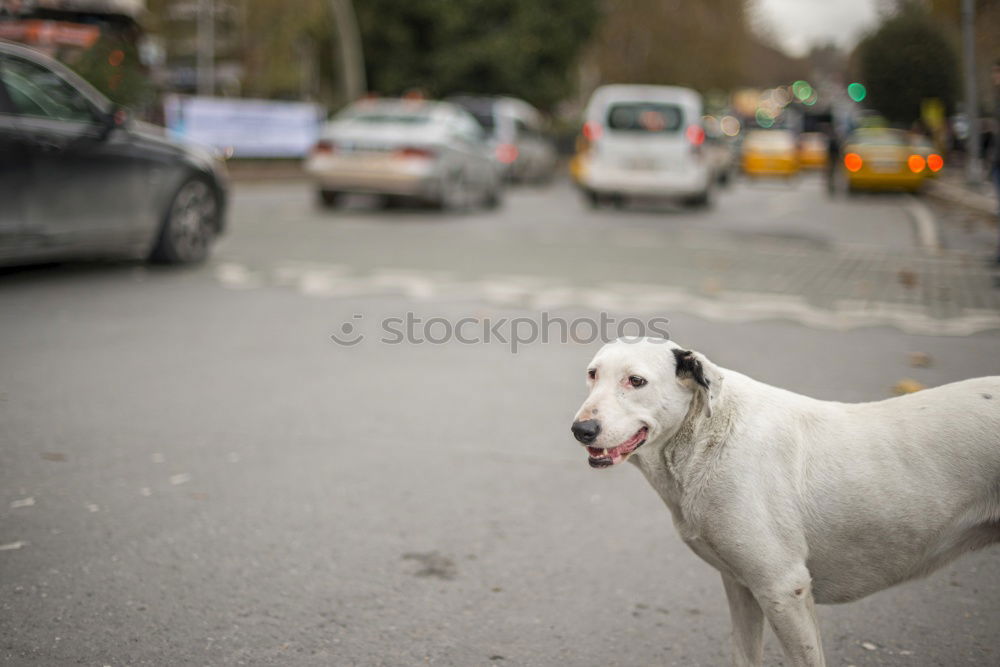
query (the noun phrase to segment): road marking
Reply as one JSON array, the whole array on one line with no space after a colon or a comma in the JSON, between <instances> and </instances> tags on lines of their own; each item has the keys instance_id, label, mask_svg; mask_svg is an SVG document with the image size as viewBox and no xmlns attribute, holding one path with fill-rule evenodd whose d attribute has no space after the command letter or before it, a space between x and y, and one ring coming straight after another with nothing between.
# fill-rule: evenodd
<instances>
[{"instance_id":1,"label":"road marking","mask_svg":"<svg viewBox=\"0 0 1000 667\"><path fill-rule=\"evenodd\" d=\"M844 331L863 327L892 326L908 334L950 336L962 336L1000 328L1000 312L987 309L964 308L956 316L945 318L934 317L923 304L859 299L834 299L829 307L814 306L803 295L714 289L708 294L677 286L646 283L607 283L590 287L570 286L546 277L517 275L488 275L479 279L463 280L451 272L386 269L363 275L351 274L344 266L289 262L257 269L241 265L216 274L223 286L244 290L247 285L289 287L311 297L354 297L384 295L398 295L418 301L437 300L473 300L499 306L537 310L582 307L610 312L637 314L681 312L714 321L737 323L767 320L788 320L811 328ZM230 281L232 275L242 276L237 284Z\"/></svg>"},{"instance_id":2,"label":"road marking","mask_svg":"<svg viewBox=\"0 0 1000 667\"><path fill-rule=\"evenodd\" d=\"M937 254L940 250L939 236L935 217L927 205L912 195L907 195L908 202L905 208L915 227L919 247L932 254Z\"/></svg>"}]
</instances>

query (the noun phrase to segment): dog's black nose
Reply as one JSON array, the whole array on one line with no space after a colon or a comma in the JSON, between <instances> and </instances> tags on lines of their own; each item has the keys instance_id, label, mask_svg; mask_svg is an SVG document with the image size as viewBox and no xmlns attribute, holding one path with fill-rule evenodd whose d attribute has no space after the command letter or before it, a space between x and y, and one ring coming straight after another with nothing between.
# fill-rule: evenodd
<instances>
[{"instance_id":1,"label":"dog's black nose","mask_svg":"<svg viewBox=\"0 0 1000 667\"><path fill-rule=\"evenodd\" d=\"M584 444L589 444L593 442L599 434L601 429L600 424L597 420L592 419L588 420L574 422L571 428L572 432L577 440Z\"/></svg>"}]
</instances>

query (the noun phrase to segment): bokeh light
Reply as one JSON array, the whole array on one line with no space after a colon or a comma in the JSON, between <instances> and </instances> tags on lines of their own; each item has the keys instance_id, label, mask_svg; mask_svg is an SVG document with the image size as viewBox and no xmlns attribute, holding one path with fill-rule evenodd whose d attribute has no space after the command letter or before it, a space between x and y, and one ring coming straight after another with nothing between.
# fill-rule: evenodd
<instances>
[{"instance_id":1,"label":"bokeh light","mask_svg":"<svg viewBox=\"0 0 1000 667\"><path fill-rule=\"evenodd\" d=\"M867 92L866 88L862 83L854 82L848 85L847 90L849 97L855 102L860 102L865 99Z\"/></svg>"},{"instance_id":2,"label":"bokeh light","mask_svg":"<svg viewBox=\"0 0 1000 667\"><path fill-rule=\"evenodd\" d=\"M932 154L927 157L927 166L932 172L936 172L943 168L944 162L942 156L937 154Z\"/></svg>"},{"instance_id":3,"label":"bokeh light","mask_svg":"<svg viewBox=\"0 0 1000 667\"><path fill-rule=\"evenodd\" d=\"M860 155L856 153L848 153L844 159L844 164L847 169L852 172L856 172L860 170L863 164L863 161Z\"/></svg>"},{"instance_id":4,"label":"bokeh light","mask_svg":"<svg viewBox=\"0 0 1000 667\"><path fill-rule=\"evenodd\" d=\"M762 108L758 108L756 112L756 122L763 128L770 128L774 125L775 119L768 111Z\"/></svg>"},{"instance_id":5,"label":"bokeh light","mask_svg":"<svg viewBox=\"0 0 1000 667\"><path fill-rule=\"evenodd\" d=\"M723 133L727 136L734 137L738 135L741 129L741 123L736 117L729 115L722 117L720 122L720 126Z\"/></svg>"},{"instance_id":6,"label":"bokeh light","mask_svg":"<svg viewBox=\"0 0 1000 667\"><path fill-rule=\"evenodd\" d=\"M908 165L911 171L915 173L920 173L925 168L926 162L924 158L920 155L914 154L909 156L908 161Z\"/></svg>"},{"instance_id":7,"label":"bokeh light","mask_svg":"<svg viewBox=\"0 0 1000 667\"><path fill-rule=\"evenodd\" d=\"M792 91L796 98L802 101L809 99L814 93L812 86L807 82L803 80L797 80L792 85Z\"/></svg>"}]
</instances>

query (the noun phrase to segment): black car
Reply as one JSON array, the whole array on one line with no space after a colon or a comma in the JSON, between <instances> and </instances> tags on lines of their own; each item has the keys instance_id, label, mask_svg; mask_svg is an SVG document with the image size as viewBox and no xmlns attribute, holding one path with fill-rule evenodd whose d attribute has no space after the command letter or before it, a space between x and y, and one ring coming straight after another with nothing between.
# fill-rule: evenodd
<instances>
[{"instance_id":1,"label":"black car","mask_svg":"<svg viewBox=\"0 0 1000 667\"><path fill-rule=\"evenodd\" d=\"M25 46L0 39L0 264L17 264L79 256L106 256L144 258L168 262L201 261L224 226L227 188L224 164L205 150L170 140L161 128L135 120L65 66Z\"/></svg>"}]
</instances>

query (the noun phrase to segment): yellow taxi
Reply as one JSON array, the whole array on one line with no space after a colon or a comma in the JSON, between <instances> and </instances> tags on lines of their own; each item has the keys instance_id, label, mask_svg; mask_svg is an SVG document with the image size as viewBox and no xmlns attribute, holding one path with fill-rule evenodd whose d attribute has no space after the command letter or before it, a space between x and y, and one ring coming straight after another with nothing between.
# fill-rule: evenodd
<instances>
[{"instance_id":1,"label":"yellow taxi","mask_svg":"<svg viewBox=\"0 0 1000 667\"><path fill-rule=\"evenodd\" d=\"M826 136L822 133L816 132L808 132L801 135L799 139L798 157L800 167L804 169L821 169L826 167L828 159L828 144Z\"/></svg>"},{"instance_id":2,"label":"yellow taxi","mask_svg":"<svg viewBox=\"0 0 1000 667\"><path fill-rule=\"evenodd\" d=\"M743 141L741 163L744 174L751 176L767 176L792 177L798 173L799 163L794 135L789 130L775 129L749 131Z\"/></svg>"},{"instance_id":3,"label":"yellow taxi","mask_svg":"<svg viewBox=\"0 0 1000 667\"><path fill-rule=\"evenodd\" d=\"M895 190L918 191L927 179L943 167L943 159L939 154L927 151L925 147L913 145L905 132L887 128L865 128L854 131L846 140L843 152L843 168L849 190Z\"/></svg>"}]
</instances>

